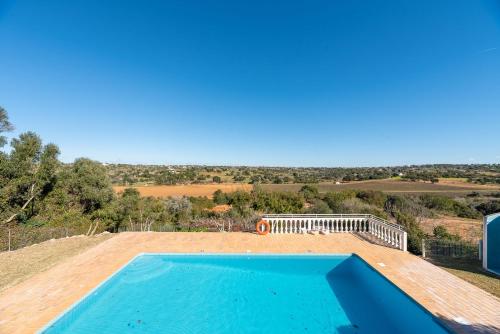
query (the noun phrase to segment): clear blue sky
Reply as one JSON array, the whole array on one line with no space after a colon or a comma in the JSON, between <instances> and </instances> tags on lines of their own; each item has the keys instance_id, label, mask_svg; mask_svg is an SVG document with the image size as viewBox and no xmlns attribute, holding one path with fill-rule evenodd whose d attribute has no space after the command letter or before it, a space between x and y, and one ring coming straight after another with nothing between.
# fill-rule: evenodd
<instances>
[{"instance_id":1,"label":"clear blue sky","mask_svg":"<svg viewBox=\"0 0 500 334\"><path fill-rule=\"evenodd\" d=\"M60 146L64 162L83 156L106 162L307 166L346 166L395 165L421 163L500 163L500 1L458 0L399 1L332 1L255 1L171 1L96 1L92 0L64 1L0 1L0 103L9 113L17 133L32 130Z\"/></svg>"}]
</instances>

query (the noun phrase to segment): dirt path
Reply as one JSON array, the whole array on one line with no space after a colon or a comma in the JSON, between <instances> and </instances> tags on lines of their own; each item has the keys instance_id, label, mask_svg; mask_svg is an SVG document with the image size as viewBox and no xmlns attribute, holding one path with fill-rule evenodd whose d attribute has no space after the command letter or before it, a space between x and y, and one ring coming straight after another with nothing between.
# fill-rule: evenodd
<instances>
[{"instance_id":1,"label":"dirt path","mask_svg":"<svg viewBox=\"0 0 500 334\"><path fill-rule=\"evenodd\" d=\"M51 268L65 259L78 254L112 237L112 234L101 234L92 237L82 236L77 236L59 239L54 239L10 252L4 252L0 253L0 291L4 290L25 280L36 274Z\"/></svg>"}]
</instances>

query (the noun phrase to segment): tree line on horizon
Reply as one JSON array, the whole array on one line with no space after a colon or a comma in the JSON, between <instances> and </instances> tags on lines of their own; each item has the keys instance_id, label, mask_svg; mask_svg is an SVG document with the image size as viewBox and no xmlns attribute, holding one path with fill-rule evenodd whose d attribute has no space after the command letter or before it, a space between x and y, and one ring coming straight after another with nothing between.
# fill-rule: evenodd
<instances>
[{"instance_id":1,"label":"tree line on horizon","mask_svg":"<svg viewBox=\"0 0 500 334\"><path fill-rule=\"evenodd\" d=\"M452 165L431 165L409 166L379 167L355 167L351 168L331 167L263 167L237 166L194 166L133 165L127 164L106 164L107 170L113 184L123 186L143 184L169 185L186 184L231 183L266 184L309 184L378 180L394 178L400 179L405 181L438 183L440 178L456 178L463 179L475 184L500 184L500 164Z\"/></svg>"},{"instance_id":2,"label":"tree line on horizon","mask_svg":"<svg viewBox=\"0 0 500 334\"><path fill-rule=\"evenodd\" d=\"M0 107L0 239L7 229L25 228L40 229L51 227L60 227L99 232L105 231L116 232L124 230L149 230L157 228L167 228L173 231L242 230L252 230L256 222L263 213L369 213L395 222L404 226L409 234L409 250L419 254L421 238L426 237L419 224L419 219L443 213L460 217L476 218L495 210L500 211L500 201L496 199L484 201L480 194L471 193L469 198L457 199L434 195L408 196L390 195L375 191L348 190L339 192L320 193L314 184L305 185L297 192L264 191L257 183L250 192L240 191L226 193L219 190L214 193L213 198L199 197L159 198L141 196L135 188L128 188L119 194L114 193L107 166L86 158L79 158L69 165L59 162L59 149L56 144L46 143L34 132L25 132L10 140L10 151L3 149L8 142L5 133L13 130L6 111ZM449 238L457 237L439 229L436 235ZM213 210L216 205L226 205L228 210L221 211Z\"/></svg>"}]
</instances>

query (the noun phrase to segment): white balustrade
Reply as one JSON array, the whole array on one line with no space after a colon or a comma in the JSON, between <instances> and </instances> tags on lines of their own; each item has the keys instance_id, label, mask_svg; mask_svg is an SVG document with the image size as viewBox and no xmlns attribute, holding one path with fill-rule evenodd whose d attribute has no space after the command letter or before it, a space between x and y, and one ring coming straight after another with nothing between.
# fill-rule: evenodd
<instances>
[{"instance_id":1,"label":"white balustrade","mask_svg":"<svg viewBox=\"0 0 500 334\"><path fill-rule=\"evenodd\" d=\"M372 215L360 214L328 214L324 215L318 214L274 214L270 215L265 215L261 218L270 224L270 233L274 234L305 233L309 231L323 231L333 233L364 233L369 234L378 239L389 246L407 251L407 234L402 227Z\"/></svg>"}]
</instances>

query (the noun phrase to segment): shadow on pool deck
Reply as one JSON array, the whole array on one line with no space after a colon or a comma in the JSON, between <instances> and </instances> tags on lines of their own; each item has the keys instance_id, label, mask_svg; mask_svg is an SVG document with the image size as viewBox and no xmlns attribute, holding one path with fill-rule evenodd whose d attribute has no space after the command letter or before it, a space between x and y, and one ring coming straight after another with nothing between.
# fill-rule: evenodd
<instances>
[{"instance_id":1,"label":"shadow on pool deck","mask_svg":"<svg viewBox=\"0 0 500 334\"><path fill-rule=\"evenodd\" d=\"M443 316L438 314L437 318L444 324L449 328L453 330L461 333L480 334L496 334L500 333L500 328L493 326L486 325L474 323L470 324L464 324L452 319Z\"/></svg>"}]
</instances>

